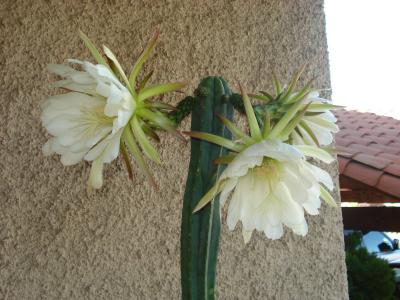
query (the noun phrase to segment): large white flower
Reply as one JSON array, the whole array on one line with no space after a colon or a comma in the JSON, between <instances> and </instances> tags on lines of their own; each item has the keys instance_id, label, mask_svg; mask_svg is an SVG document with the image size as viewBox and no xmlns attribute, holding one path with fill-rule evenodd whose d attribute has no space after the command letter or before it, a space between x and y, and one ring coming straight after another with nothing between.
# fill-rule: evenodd
<instances>
[{"instance_id":1,"label":"large white flower","mask_svg":"<svg viewBox=\"0 0 400 300\"><path fill-rule=\"evenodd\" d=\"M41 117L43 125L53 137L43 147L44 153L48 155L55 152L61 155L61 162L65 165L73 165L84 159L90 161L94 161L89 181L91 186L98 189L102 184L102 163L109 163L119 155L120 141L123 130L135 111L135 103L129 91L122 85L111 71L103 65L95 65L89 62L73 60L83 67L81 72L65 65L49 65L50 71L66 79L57 82L56 86L68 89L73 92L50 97L44 104Z\"/></svg>"},{"instance_id":2,"label":"large white flower","mask_svg":"<svg viewBox=\"0 0 400 300\"><path fill-rule=\"evenodd\" d=\"M237 223L241 220L244 239L248 242L254 229L261 231L270 239L279 239L283 234L283 225L292 229L294 233L304 236L308 230L304 212L313 215L317 215L321 204L320 197L332 206L336 206L335 201L326 189L333 190L333 181L327 172L307 161L306 157L318 159L326 163L332 162L333 158L328 152L314 145L291 145L284 142L294 129L302 115L296 115L299 105L291 107L282 118L271 126L270 119L266 118L263 127L259 127L254 111L246 93L242 90L244 106L249 124L250 136L234 126L232 122L220 116L221 120L237 139L233 141L207 133L189 132L190 136L208 141L224 147L231 151L230 155L219 158L215 163L229 163L213 187L200 200L194 211L198 211L220 194L221 208L232 193L227 214L227 223L230 230L234 229Z\"/></svg>"},{"instance_id":3,"label":"large white flower","mask_svg":"<svg viewBox=\"0 0 400 300\"><path fill-rule=\"evenodd\" d=\"M68 62L80 66L79 70L75 69L68 65L50 65L49 70L64 79L54 83L56 87L66 89L68 93L50 97L44 104L41 118L43 125L53 137L44 145L43 150L46 155L57 153L61 155L61 162L65 165L73 165L82 160L93 161L89 179L89 187L100 188L102 185L102 171L104 163L109 163L117 157L121 148L122 156L127 166L129 177L133 177L127 149L134 157L138 165L154 185L154 181L142 156L141 151L152 160L159 163L160 159L157 152L148 139L148 137L158 138L155 129L162 129L172 133L177 134L174 123L168 119L165 113L174 108L162 102L150 101L153 97L182 88L187 83L183 82L166 83L146 86L151 76L152 72L145 76L140 81L136 80L142 68L156 44L159 34L158 29L133 66L128 78L114 54L105 45L103 47L107 62L93 43L84 33L80 32L80 36L98 64L72 59ZM117 75L123 80L124 84L120 82Z\"/></svg>"},{"instance_id":4,"label":"large white flower","mask_svg":"<svg viewBox=\"0 0 400 300\"><path fill-rule=\"evenodd\" d=\"M230 230L234 229L238 221L242 221L242 228L246 243L254 229L264 232L269 239L279 239L283 234L283 224L292 229L294 233L304 236L308 230L305 218L304 211L312 215L316 215L320 207L321 183L330 190L334 189L330 175L325 171L307 162L303 154L295 147L276 140L265 140L249 147L235 157L222 174L217 184L220 185L221 197L220 195L221 207L233 191L227 214L227 224Z\"/></svg>"},{"instance_id":5,"label":"large white flower","mask_svg":"<svg viewBox=\"0 0 400 300\"><path fill-rule=\"evenodd\" d=\"M319 97L318 91L313 91L306 97L305 102L311 104L308 109L301 122L297 126L297 130L292 132L292 136L294 144L302 144L326 146L331 144L333 141L333 134L339 131L339 127L335 124L337 120L333 113L327 109L328 100Z\"/></svg>"}]
</instances>

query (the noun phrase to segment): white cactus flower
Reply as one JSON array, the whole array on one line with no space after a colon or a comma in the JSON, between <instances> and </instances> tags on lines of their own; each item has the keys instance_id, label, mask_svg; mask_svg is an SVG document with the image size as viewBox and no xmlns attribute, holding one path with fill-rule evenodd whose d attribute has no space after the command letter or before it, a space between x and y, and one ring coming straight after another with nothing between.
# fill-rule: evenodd
<instances>
[{"instance_id":1,"label":"white cactus flower","mask_svg":"<svg viewBox=\"0 0 400 300\"><path fill-rule=\"evenodd\" d=\"M294 233L304 236L309 231L304 215L304 211L311 215L317 215L320 207L321 183L329 190L333 190L333 183L329 173L307 162L303 154L295 147L276 140L265 140L249 147L235 157L222 174L219 180L221 194L220 199L222 207L232 192L232 196L229 205L226 222L230 230L234 230L237 222L241 221L243 234L247 243L253 230L263 231L269 239L280 239L283 234L283 224L292 229Z\"/></svg>"},{"instance_id":2,"label":"white cactus flower","mask_svg":"<svg viewBox=\"0 0 400 300\"><path fill-rule=\"evenodd\" d=\"M228 209L226 222L230 230L234 230L238 222L242 222L242 231L245 242L249 241L254 230L262 231L269 239L279 239L284 233L283 225L292 229L294 233L303 236L307 234L308 228L304 214L317 215L321 204L320 197L333 207L337 205L327 190L333 190L333 183L329 174L325 171L307 161L306 157L316 158L326 163L331 163L334 159L328 152L314 145L292 145L284 142L294 130L300 119L296 114L302 103L292 106L278 122L271 126L267 117L262 128L259 127L256 117L247 94L242 89L242 95L250 130L250 136L243 132L230 121L221 116L221 120L237 139L233 141L207 133L195 132L188 133L191 137L201 139L225 147L231 151L230 155L221 157L215 162L228 164L214 186L199 200L194 212L201 209L219 194L222 208L232 193Z\"/></svg>"},{"instance_id":3,"label":"white cactus flower","mask_svg":"<svg viewBox=\"0 0 400 300\"><path fill-rule=\"evenodd\" d=\"M102 163L111 163L119 154L121 136L124 128L131 118L135 110L135 103L130 93L104 65L95 65L89 62L73 60L73 62L80 64L83 70L79 71L65 65L50 65L48 70L66 79L57 82L55 86L69 89L71 92L50 97L44 104L41 117L43 125L53 137L44 145L43 150L48 156L54 152L61 155L61 162L65 165L73 165L84 159L88 161L94 161L90 175L89 184L95 188L102 187Z\"/></svg>"},{"instance_id":4,"label":"white cactus flower","mask_svg":"<svg viewBox=\"0 0 400 300\"><path fill-rule=\"evenodd\" d=\"M94 44L84 33L80 31L80 36L98 64L72 59L68 62L80 66L80 71L67 65L49 65L49 71L64 78L55 83L55 87L66 89L68 93L52 96L43 104L41 117L43 125L52 137L43 147L43 152L48 155L56 153L61 155L61 162L65 165L72 165L84 160L93 161L89 179L89 188L100 188L103 182L102 175L103 164L111 162L116 158L121 150L123 158L127 166L129 177L133 178L131 165L127 149L134 157L139 167L149 179L152 184L156 185L145 162L141 152L155 162L160 163L159 155L148 139L148 137L158 138L155 129L162 129L179 136L175 128L175 124L167 117L166 113L175 107L156 101L150 101L150 99L168 92L176 91L186 85L186 82L175 82L146 86L153 71L138 81L138 76L144 64L155 46L159 36L158 29L133 66L128 78L116 57L109 48L103 46L106 61ZM120 82L117 75L123 80L124 84Z\"/></svg>"}]
</instances>

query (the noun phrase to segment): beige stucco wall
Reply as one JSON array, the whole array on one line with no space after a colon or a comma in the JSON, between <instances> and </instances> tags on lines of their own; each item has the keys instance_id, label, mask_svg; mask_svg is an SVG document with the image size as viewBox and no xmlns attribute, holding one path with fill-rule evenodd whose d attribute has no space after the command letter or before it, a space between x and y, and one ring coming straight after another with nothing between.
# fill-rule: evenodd
<instances>
[{"instance_id":1,"label":"beige stucco wall","mask_svg":"<svg viewBox=\"0 0 400 300\"><path fill-rule=\"evenodd\" d=\"M0 299L178 299L180 294L179 246L180 210L189 159L189 145L184 146L169 136L164 136L159 148L164 163L160 166L151 165L160 186L160 193L152 190L141 174L135 173L135 182L127 181L125 169L120 161L105 169L105 188L88 197L85 189L89 167L84 163L71 167L62 167L58 157L43 158L41 147L47 137L40 123L40 104L53 90L48 86L53 79L45 70L46 63L59 63L68 58L89 58L88 54L76 34L79 27L99 44L106 43L117 55L125 66L130 66L158 24L163 32L153 64L156 80L191 80L192 84L186 91L191 92L200 78L207 75L221 74L233 84L239 79L250 91L267 87L272 67L286 80L300 64L309 63L304 80L316 77L316 86L329 88L328 62L322 1L130 1L29 1L3 0L0 4L0 83L0 143ZM271 241L257 234L248 246L243 245L240 232L228 232L224 226L218 267L217 294L219 299L346 299L347 295L340 209L327 208L324 204L320 215L308 218L310 231L305 239L288 232L282 240ZM180 96L172 95L164 99L175 104ZM331 172L337 178L336 166L332 166ZM181 127L189 129L188 119Z\"/></svg>"}]
</instances>

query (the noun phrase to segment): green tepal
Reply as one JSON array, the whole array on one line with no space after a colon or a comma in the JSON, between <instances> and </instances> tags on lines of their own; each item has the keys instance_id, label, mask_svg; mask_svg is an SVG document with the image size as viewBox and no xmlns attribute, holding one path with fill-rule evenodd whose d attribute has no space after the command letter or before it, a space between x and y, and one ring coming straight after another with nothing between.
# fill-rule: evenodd
<instances>
[{"instance_id":1,"label":"green tepal","mask_svg":"<svg viewBox=\"0 0 400 300\"><path fill-rule=\"evenodd\" d=\"M215 184L216 180L223 170L223 166L214 164L214 160L222 155L227 155L227 150L219 146L192 138L191 145L191 157L183 204L181 234L181 270L182 298L194 300L202 299L214 299L215 276L220 232L220 214L219 199L217 198L197 213L193 214L193 210L198 202L211 187ZM195 93L195 99L192 114L191 130L210 133L231 139L231 134L219 120L216 114L220 114L231 120L233 116L233 105L228 101L232 91L222 77L208 77L202 80Z\"/></svg>"}]
</instances>

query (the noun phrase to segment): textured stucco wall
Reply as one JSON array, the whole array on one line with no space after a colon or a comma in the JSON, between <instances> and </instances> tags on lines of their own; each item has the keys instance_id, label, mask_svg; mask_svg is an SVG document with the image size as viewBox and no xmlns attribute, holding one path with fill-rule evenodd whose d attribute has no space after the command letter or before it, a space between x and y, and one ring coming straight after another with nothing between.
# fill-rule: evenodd
<instances>
[{"instance_id":1,"label":"textured stucco wall","mask_svg":"<svg viewBox=\"0 0 400 300\"><path fill-rule=\"evenodd\" d=\"M179 249L180 209L189 160L189 145L185 147L169 136L164 136L159 148L164 162L162 166L151 165L161 189L158 195L138 172L133 183L127 180L124 166L119 162L105 169L105 188L89 196L85 193L88 164L64 168L56 156L45 158L40 151L46 135L39 122L39 105L52 91L48 84L53 80L44 69L47 63L59 63L68 58L89 58L77 34L79 27L99 44L106 43L117 55L125 66L130 66L157 25L161 25L162 34L157 53L151 63L156 69L156 81L192 79L188 92L194 88L200 78L207 75L220 74L234 84L238 79L250 90L266 88L272 67L286 80L300 64L309 63L303 82L316 76L316 86L329 88L328 65L322 1L142 1L28 1L2 0L0 4L0 102L0 299L178 299L180 295ZM257 234L248 246L244 247L240 232L228 232L224 225L218 269L217 294L219 299L346 299L347 295L340 210L324 207L320 215L308 218L310 232L305 239L288 232L282 240L272 242ZM175 104L181 96L171 95L165 100ZM332 174L337 177L336 166L331 166ZM181 127L188 129L188 119Z\"/></svg>"}]
</instances>

